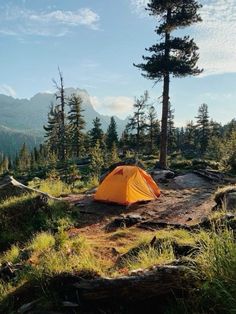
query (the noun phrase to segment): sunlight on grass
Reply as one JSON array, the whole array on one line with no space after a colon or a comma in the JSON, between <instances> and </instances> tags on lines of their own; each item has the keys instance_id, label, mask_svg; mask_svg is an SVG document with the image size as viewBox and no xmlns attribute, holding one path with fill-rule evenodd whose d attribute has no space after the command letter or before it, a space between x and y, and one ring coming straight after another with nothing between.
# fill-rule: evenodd
<instances>
[{"instance_id":1,"label":"sunlight on grass","mask_svg":"<svg viewBox=\"0 0 236 314\"><path fill-rule=\"evenodd\" d=\"M169 263L175 259L175 258L172 247L169 243L165 243L161 248L161 249L157 250L156 248L149 247L145 247L141 249L137 255L138 256L131 256L128 258L126 260L123 264L124 268L128 268L129 270L142 269L148 268L152 266L158 265L162 265L168 263Z\"/></svg>"},{"instance_id":2,"label":"sunlight on grass","mask_svg":"<svg viewBox=\"0 0 236 314\"><path fill-rule=\"evenodd\" d=\"M18 261L20 253L20 250L18 246L14 245L12 245L10 249L6 251L4 255L0 258L0 262L7 262L16 263Z\"/></svg>"},{"instance_id":3,"label":"sunlight on grass","mask_svg":"<svg viewBox=\"0 0 236 314\"><path fill-rule=\"evenodd\" d=\"M24 202L34 198L37 195L34 193L30 193L32 194L27 193L19 196L16 196L10 197L5 200L1 203L0 204L0 210L5 209L12 207L13 207L17 206L19 202Z\"/></svg>"},{"instance_id":4,"label":"sunlight on grass","mask_svg":"<svg viewBox=\"0 0 236 314\"><path fill-rule=\"evenodd\" d=\"M32 251L41 253L42 252L48 250L54 246L55 244L55 239L53 235L47 232L44 232L37 234L33 239L30 244L29 247Z\"/></svg>"},{"instance_id":5,"label":"sunlight on grass","mask_svg":"<svg viewBox=\"0 0 236 314\"><path fill-rule=\"evenodd\" d=\"M49 194L53 196L58 197L62 195L62 194L66 194L71 193L71 189L69 185L65 183L58 179L59 180L53 180L47 179L45 180L41 180L38 189L41 191Z\"/></svg>"}]
</instances>

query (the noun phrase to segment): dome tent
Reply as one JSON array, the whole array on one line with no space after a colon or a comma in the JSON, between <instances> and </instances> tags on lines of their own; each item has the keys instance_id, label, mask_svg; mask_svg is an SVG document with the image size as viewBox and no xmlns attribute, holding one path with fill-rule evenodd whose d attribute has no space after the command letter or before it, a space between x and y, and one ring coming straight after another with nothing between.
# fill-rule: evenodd
<instances>
[{"instance_id":1,"label":"dome tent","mask_svg":"<svg viewBox=\"0 0 236 314\"><path fill-rule=\"evenodd\" d=\"M113 171L108 174L99 186L96 193L95 192L94 200L98 201L109 202L125 205L129 205L138 202L145 201L149 201L157 199L160 195L160 191L158 187L150 175L140 168L136 166L128 166L125 165L116 167Z\"/></svg>"}]
</instances>

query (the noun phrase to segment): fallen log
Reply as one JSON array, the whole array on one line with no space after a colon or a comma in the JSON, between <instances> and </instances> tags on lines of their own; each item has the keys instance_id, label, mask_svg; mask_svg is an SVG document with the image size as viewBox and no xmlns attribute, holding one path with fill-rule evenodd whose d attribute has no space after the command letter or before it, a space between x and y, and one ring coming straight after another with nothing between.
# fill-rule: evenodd
<instances>
[{"instance_id":1,"label":"fallen log","mask_svg":"<svg viewBox=\"0 0 236 314\"><path fill-rule=\"evenodd\" d=\"M15 195L19 194L23 192L36 193L45 197L48 199L57 200L62 200L59 198L54 197L47 193L41 191L37 189L31 188L23 184L16 180L15 180L13 176L6 176L0 182L0 198L2 198L6 195L7 196L12 193L11 192Z\"/></svg>"},{"instance_id":2,"label":"fallen log","mask_svg":"<svg viewBox=\"0 0 236 314\"><path fill-rule=\"evenodd\" d=\"M178 265L179 266L167 265L165 266L156 266L146 270L139 270L132 272L130 276L128 276L117 278L96 278L91 280L83 279L79 276L67 274L63 274L53 278L50 284L50 288L52 289L56 288L58 293L67 298L68 301L73 302L85 303L105 301L110 302L114 300L126 301L144 300L152 297L156 297L171 294L175 291L186 290L195 285L196 281L194 277L194 274L189 267Z\"/></svg>"},{"instance_id":3,"label":"fallen log","mask_svg":"<svg viewBox=\"0 0 236 314\"><path fill-rule=\"evenodd\" d=\"M232 179L227 178L224 173L218 171L206 169L202 169L198 170L195 170L192 172L204 178L213 182L226 183L232 182Z\"/></svg>"}]
</instances>

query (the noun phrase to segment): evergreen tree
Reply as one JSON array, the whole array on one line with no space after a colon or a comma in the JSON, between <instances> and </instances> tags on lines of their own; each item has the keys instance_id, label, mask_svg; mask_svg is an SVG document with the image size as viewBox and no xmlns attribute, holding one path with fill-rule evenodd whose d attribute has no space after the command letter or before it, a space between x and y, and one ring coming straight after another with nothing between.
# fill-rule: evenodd
<instances>
[{"instance_id":1,"label":"evergreen tree","mask_svg":"<svg viewBox=\"0 0 236 314\"><path fill-rule=\"evenodd\" d=\"M97 116L93 121L93 128L91 129L89 133L91 145L93 147L95 146L98 141L100 148L102 148L103 149L105 145L104 142L104 133L101 127L101 123L99 118Z\"/></svg>"},{"instance_id":2,"label":"evergreen tree","mask_svg":"<svg viewBox=\"0 0 236 314\"><path fill-rule=\"evenodd\" d=\"M114 117L112 115L110 122L110 123L107 130L106 137L106 145L109 150L113 147L113 144L117 145L118 144L118 140L117 127Z\"/></svg>"},{"instance_id":3,"label":"evergreen tree","mask_svg":"<svg viewBox=\"0 0 236 314\"><path fill-rule=\"evenodd\" d=\"M160 166L164 168L167 166L168 120L169 92L170 76L179 77L184 77L190 75L197 75L202 72L196 65L199 58L198 52L198 48L192 39L187 36L182 38L178 37L173 37L171 34L179 28L185 27L202 20L197 12L201 5L195 0L175 0L151 0L147 5L147 9L150 15L156 17L160 23L157 27L155 31L160 37L161 41L146 50L151 53L151 56L142 56L145 63L134 65L144 72L143 76L156 82L163 81L162 119L161 126L160 160Z\"/></svg>"},{"instance_id":4,"label":"evergreen tree","mask_svg":"<svg viewBox=\"0 0 236 314\"><path fill-rule=\"evenodd\" d=\"M102 149L101 149L99 141L97 140L96 144L91 149L91 157L90 170L92 174L93 177L98 178L100 177L102 168L104 165L104 159Z\"/></svg>"},{"instance_id":5,"label":"evergreen tree","mask_svg":"<svg viewBox=\"0 0 236 314\"><path fill-rule=\"evenodd\" d=\"M57 106L55 107L52 103L48 115L48 121L46 126L44 126L44 129L46 132L45 136L47 145L48 145L49 151L56 154L59 158L60 142L59 143L60 134L60 114L59 110Z\"/></svg>"},{"instance_id":6,"label":"evergreen tree","mask_svg":"<svg viewBox=\"0 0 236 314\"><path fill-rule=\"evenodd\" d=\"M230 122L223 127L223 133L226 138L229 138L234 130L235 132L236 130L236 119L232 119Z\"/></svg>"},{"instance_id":7,"label":"evergreen tree","mask_svg":"<svg viewBox=\"0 0 236 314\"><path fill-rule=\"evenodd\" d=\"M26 171L30 169L31 161L31 157L25 142L20 150L19 154L18 169L21 171Z\"/></svg>"},{"instance_id":8,"label":"evergreen tree","mask_svg":"<svg viewBox=\"0 0 236 314\"><path fill-rule=\"evenodd\" d=\"M184 149L185 132L183 127L179 128L175 128L175 134L176 142L175 140L176 149L179 151L183 151Z\"/></svg>"},{"instance_id":9,"label":"evergreen tree","mask_svg":"<svg viewBox=\"0 0 236 314\"><path fill-rule=\"evenodd\" d=\"M208 143L210 136L210 125L209 121L208 106L205 104L201 104L198 111L198 116L196 117L197 121L197 125L196 126L198 142L200 147L200 154L203 155L204 155L207 149Z\"/></svg>"},{"instance_id":10,"label":"evergreen tree","mask_svg":"<svg viewBox=\"0 0 236 314\"><path fill-rule=\"evenodd\" d=\"M118 154L118 150L116 145L115 142L113 142L112 147L109 153L108 152L108 157L107 166L110 166L120 161L119 155Z\"/></svg>"},{"instance_id":11,"label":"evergreen tree","mask_svg":"<svg viewBox=\"0 0 236 314\"><path fill-rule=\"evenodd\" d=\"M58 107L57 105L58 113L57 111L58 119L58 125L60 137L58 138L59 142L58 149L59 147L59 159L64 162L66 157L67 140L66 135L66 113L65 115L66 100L65 93L63 76L61 70L60 72L60 68L58 68L59 76L59 85L54 79L53 81L57 90L57 93L55 94L56 98L59 102Z\"/></svg>"},{"instance_id":12,"label":"evergreen tree","mask_svg":"<svg viewBox=\"0 0 236 314\"><path fill-rule=\"evenodd\" d=\"M129 119L129 123L127 124L127 128L134 132L135 132L136 140L136 148L138 154L140 150L140 144L142 135L144 135L144 132L147 127L146 121L146 117L145 113L147 106L147 102L149 98L148 92L146 91L145 91L143 96L139 97L141 98L136 98L133 107L134 107L134 111L133 116Z\"/></svg>"},{"instance_id":13,"label":"evergreen tree","mask_svg":"<svg viewBox=\"0 0 236 314\"><path fill-rule=\"evenodd\" d=\"M193 157L194 153L194 152L196 149L196 129L192 120L189 122L188 122L185 130L184 139L184 153L189 156Z\"/></svg>"},{"instance_id":14,"label":"evergreen tree","mask_svg":"<svg viewBox=\"0 0 236 314\"><path fill-rule=\"evenodd\" d=\"M171 104L169 104L168 113L167 130L168 148L168 152L171 153L176 149L176 135L174 123L174 110L171 108Z\"/></svg>"},{"instance_id":15,"label":"evergreen tree","mask_svg":"<svg viewBox=\"0 0 236 314\"><path fill-rule=\"evenodd\" d=\"M3 155L1 156L0 157L0 174L3 174L8 172L9 170L9 160L7 156Z\"/></svg>"},{"instance_id":16,"label":"evergreen tree","mask_svg":"<svg viewBox=\"0 0 236 314\"><path fill-rule=\"evenodd\" d=\"M85 122L83 118L81 104L82 106L82 101L81 97L74 95L69 99L69 103L70 110L68 114L69 125L68 128L68 134L70 145L70 149L72 153L73 156L74 154L77 158L81 156L83 151L84 134L83 131L85 127Z\"/></svg>"},{"instance_id":17,"label":"evergreen tree","mask_svg":"<svg viewBox=\"0 0 236 314\"><path fill-rule=\"evenodd\" d=\"M123 155L129 148L129 133L126 127L125 130L122 132L121 137L119 143L119 147L122 148L123 152Z\"/></svg>"},{"instance_id":18,"label":"evergreen tree","mask_svg":"<svg viewBox=\"0 0 236 314\"><path fill-rule=\"evenodd\" d=\"M151 154L152 154L155 146L156 148L159 143L160 133L160 126L159 122L157 118L157 113L154 106L153 105L149 107L147 115L148 123L147 122L148 128L148 143L150 143L150 145L149 149Z\"/></svg>"},{"instance_id":19,"label":"evergreen tree","mask_svg":"<svg viewBox=\"0 0 236 314\"><path fill-rule=\"evenodd\" d=\"M210 132L211 133L210 136L221 138L223 137L223 129L221 124L217 122L213 121L213 119L211 119L209 124Z\"/></svg>"}]
</instances>

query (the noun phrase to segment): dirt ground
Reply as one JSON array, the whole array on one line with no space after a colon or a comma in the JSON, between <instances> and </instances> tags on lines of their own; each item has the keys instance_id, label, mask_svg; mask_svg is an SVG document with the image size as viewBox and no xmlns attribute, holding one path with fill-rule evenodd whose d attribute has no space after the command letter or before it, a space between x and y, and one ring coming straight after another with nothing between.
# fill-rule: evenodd
<instances>
[{"instance_id":1,"label":"dirt ground","mask_svg":"<svg viewBox=\"0 0 236 314\"><path fill-rule=\"evenodd\" d=\"M129 207L112 204L101 203L93 201L93 194L83 195L70 195L64 199L68 201L72 204L72 210L79 213L77 228L71 231L77 233L84 234L89 237L99 236L99 234L104 234L104 227L115 218L124 215L140 216L145 220L164 222L174 224L194 225L201 221L202 218L208 216L215 204L214 199L214 193L219 186L195 175L188 177L179 177L170 180L166 183L158 183L161 190L161 195L157 200L146 203L135 204Z\"/></svg>"}]
</instances>

